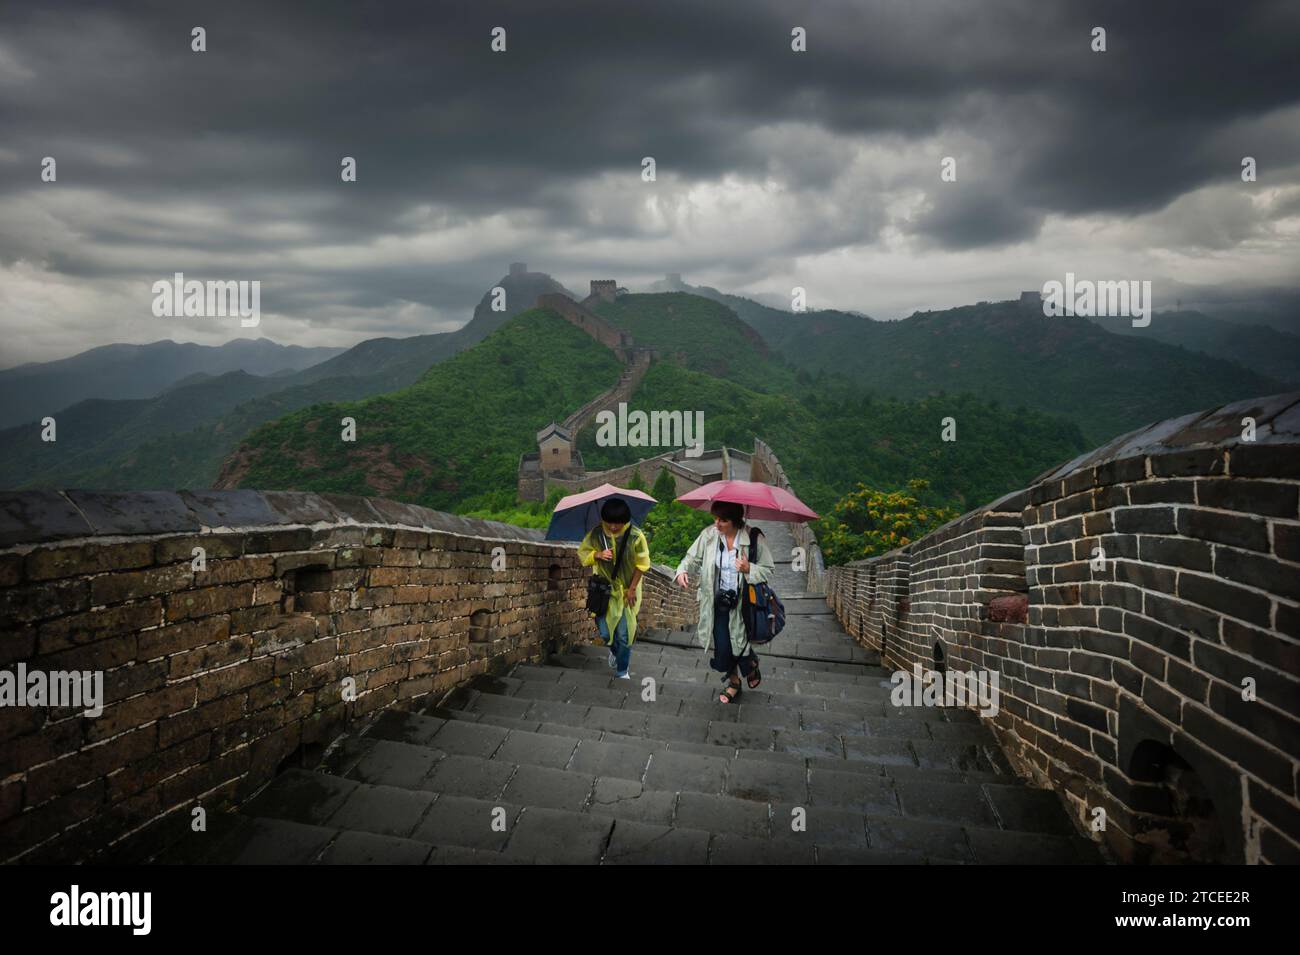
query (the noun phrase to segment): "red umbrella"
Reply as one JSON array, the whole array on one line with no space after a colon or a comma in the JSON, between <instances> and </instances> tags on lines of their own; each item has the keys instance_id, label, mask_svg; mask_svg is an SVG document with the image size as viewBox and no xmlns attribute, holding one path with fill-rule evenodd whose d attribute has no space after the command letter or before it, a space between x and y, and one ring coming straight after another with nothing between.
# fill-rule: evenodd
<instances>
[{"instance_id":1,"label":"red umbrella","mask_svg":"<svg viewBox=\"0 0 1300 955\"><path fill-rule=\"evenodd\" d=\"M746 519L786 522L800 522L819 519L818 515L792 494L776 486L758 482L738 480L721 480L708 483L675 499L693 508L707 511L715 501L725 501L745 505Z\"/></svg>"}]
</instances>

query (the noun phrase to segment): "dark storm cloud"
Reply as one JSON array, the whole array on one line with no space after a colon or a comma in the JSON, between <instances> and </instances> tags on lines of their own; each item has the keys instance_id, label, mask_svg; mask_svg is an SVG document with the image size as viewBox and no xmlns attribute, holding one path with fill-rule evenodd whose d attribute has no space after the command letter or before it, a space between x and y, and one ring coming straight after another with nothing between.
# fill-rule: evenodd
<instances>
[{"instance_id":1,"label":"dark storm cloud","mask_svg":"<svg viewBox=\"0 0 1300 955\"><path fill-rule=\"evenodd\" d=\"M982 191L957 191L952 199L944 198L932 209L918 217L914 227L918 233L929 238L939 247L955 250L969 249L991 244L1004 244L1031 237L1036 233L1041 223L1041 217L1006 195L997 195Z\"/></svg>"},{"instance_id":2,"label":"dark storm cloud","mask_svg":"<svg viewBox=\"0 0 1300 955\"><path fill-rule=\"evenodd\" d=\"M1237 3L894 2L550 3L139 3L113 9L97 2L13 6L0 14L0 202L40 194L39 157L57 157L60 187L98 190L120 204L110 213L73 221L75 243L54 230L0 227L0 263L32 259L71 276L98 279L232 262L280 273L278 309L305 310L321 301L367 309L402 300L466 312L506 264L495 252L473 263L383 261L382 255L327 269L296 264L291 251L422 235L431 224L412 210L435 208L449 226L503 213L530 216L533 230L588 240L638 238L645 226L614 208L593 217L587 186L612 173L636 182L642 155L656 156L661 180L685 183L773 178L814 204L842 162L828 147L779 158L755 144L754 130L786 124L845 137L913 143L945 134L976 143L983 163L975 190L940 187L936 155L924 150L889 182L924 191L927 210L902 228L928 247L977 250L1031 237L1048 214L1148 213L1207 183L1233 180L1241 156L1263 148L1262 166L1294 172L1293 135L1264 124L1247 142L1235 132L1300 99L1297 5L1284 0ZM802 231L776 261L874 240L886 219L866 204ZM686 263L688 270L754 275L756 256L718 247L715 261ZM538 268L559 269L561 252L519 249ZM344 154L358 158L359 182L343 186L337 174ZM790 54L790 27L808 28L809 54ZM189 30L199 24L208 31L208 53L189 52ZM508 29L509 53L489 52L489 30ZM1107 27L1109 52L1087 49L1093 25ZM225 221L204 221L210 208L225 209Z\"/></svg>"},{"instance_id":3,"label":"dark storm cloud","mask_svg":"<svg viewBox=\"0 0 1300 955\"><path fill-rule=\"evenodd\" d=\"M1300 84L1294 41L1300 34L1300 8L1289 3L929 4L742 4L536 4L400 4L314 3L274 9L264 3L138 4L113 12L99 3L48 5L8 14L2 34L38 81L8 85L3 108L12 148L29 161L53 142L96 144L140 157L138 164L66 153L64 176L138 195L334 189L340 155L358 155L363 174L355 190L314 217L325 227L390 226L394 211L422 197L442 199L471 214L531 201L542 185L610 169L635 169L643 152L691 178L763 170L764 157L745 150L742 133L754 123L788 120L826 125L841 132L925 134L961 121L969 96L989 93L1013 112L1021 95L1048 101L1051 107L1029 143L1018 183L1031 200L1062 212L1152 206L1223 172L1196 144L1227 122L1297 100ZM796 22L810 29L810 55L788 54L788 27ZM488 30L499 23L510 31L511 50L502 57L487 51ZM209 31L209 53L189 52L188 28L201 22ZM1109 52L1090 53L1088 31L1099 22L1109 29ZM10 175L2 188L29 188Z\"/></svg>"}]
</instances>

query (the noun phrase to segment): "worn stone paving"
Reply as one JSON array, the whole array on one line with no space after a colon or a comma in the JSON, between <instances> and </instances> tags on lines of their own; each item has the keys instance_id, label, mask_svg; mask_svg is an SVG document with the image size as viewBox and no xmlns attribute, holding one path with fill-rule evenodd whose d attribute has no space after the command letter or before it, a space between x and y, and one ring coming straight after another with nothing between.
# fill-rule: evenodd
<instances>
[{"instance_id":1,"label":"worn stone paving","mask_svg":"<svg viewBox=\"0 0 1300 955\"><path fill-rule=\"evenodd\" d=\"M887 671L840 629L822 598L802 594L802 576L790 569L788 529L766 524L779 567L774 583L787 604L788 627L762 655L763 684L729 705L717 702L718 679L690 632L645 631L634 646L630 681L612 679L604 646L582 646L543 665L519 664L505 676L478 678L426 713L385 712L362 731L341 739L315 771L290 770L277 778L237 813L216 816L203 840L185 839L157 862L462 864L511 863L1073 864L1102 861L1092 842L1076 835L1055 794L1026 786L1013 775L991 733L969 709L893 707Z\"/></svg>"}]
</instances>

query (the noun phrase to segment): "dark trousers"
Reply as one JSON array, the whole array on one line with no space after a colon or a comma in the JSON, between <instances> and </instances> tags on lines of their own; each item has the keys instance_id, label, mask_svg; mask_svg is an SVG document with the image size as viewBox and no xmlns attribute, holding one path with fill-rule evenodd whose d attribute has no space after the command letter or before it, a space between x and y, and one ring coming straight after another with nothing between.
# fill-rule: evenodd
<instances>
[{"instance_id":1,"label":"dark trousers","mask_svg":"<svg viewBox=\"0 0 1300 955\"><path fill-rule=\"evenodd\" d=\"M751 648L747 653L737 656L732 651L729 629L729 617L732 612L740 613L738 609L732 611L715 603L713 630L713 656L710 662L711 668L724 674L729 674L738 667L741 675L746 677L758 664L758 659Z\"/></svg>"}]
</instances>

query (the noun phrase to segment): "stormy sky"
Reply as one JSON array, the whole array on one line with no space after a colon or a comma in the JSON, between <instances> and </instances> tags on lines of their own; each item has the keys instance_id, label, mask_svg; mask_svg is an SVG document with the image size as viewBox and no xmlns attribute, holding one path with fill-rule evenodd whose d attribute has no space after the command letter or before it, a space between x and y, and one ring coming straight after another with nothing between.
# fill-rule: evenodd
<instances>
[{"instance_id":1,"label":"stormy sky","mask_svg":"<svg viewBox=\"0 0 1300 955\"><path fill-rule=\"evenodd\" d=\"M13 3L0 8L0 367L65 356L99 344L173 339L215 344L249 334L302 345L350 345L364 338L452 330L465 322L482 293L517 259L581 292L591 277L611 277L634 289L674 271L689 281L763 298L806 287L809 306L854 309L888 320L919 310L1008 298L1071 271L1084 278L1152 280L1157 309L1181 299L1250 297L1297 286L1300 200L1300 4L1287 0L1230 3L865 0L627 2L187 3ZM261 281L262 324L243 330L236 319L154 317L151 284L180 271L188 278ZM358 181L340 181L341 157L356 157ZM1241 182L1242 157L1257 159L1258 182ZM807 29L807 53L791 51L792 28ZM44 156L57 159L57 182L40 181ZM206 28L207 52L191 51L192 27ZM655 157L658 181L642 182L641 159ZM955 158L957 181L940 181L941 159ZM491 51L492 28L505 27L507 51ZM1105 27L1107 52L1093 52L1091 30Z\"/></svg>"}]
</instances>

